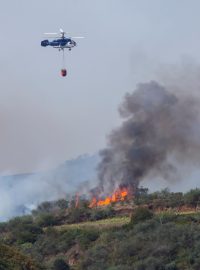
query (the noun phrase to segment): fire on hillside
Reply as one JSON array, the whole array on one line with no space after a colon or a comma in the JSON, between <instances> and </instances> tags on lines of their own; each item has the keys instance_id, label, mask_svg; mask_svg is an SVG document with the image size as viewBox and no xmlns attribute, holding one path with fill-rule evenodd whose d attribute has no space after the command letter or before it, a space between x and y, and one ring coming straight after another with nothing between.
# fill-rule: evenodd
<instances>
[{"instance_id":1,"label":"fire on hillside","mask_svg":"<svg viewBox=\"0 0 200 270\"><path fill-rule=\"evenodd\" d=\"M109 205L109 204L118 202L127 200L130 197L132 197L132 193L133 194L129 188L124 186L120 186L114 191L112 195L108 196L104 199L100 198L97 197L99 196L93 196L93 197L89 205L90 209L91 208L99 206L104 206Z\"/></svg>"}]
</instances>

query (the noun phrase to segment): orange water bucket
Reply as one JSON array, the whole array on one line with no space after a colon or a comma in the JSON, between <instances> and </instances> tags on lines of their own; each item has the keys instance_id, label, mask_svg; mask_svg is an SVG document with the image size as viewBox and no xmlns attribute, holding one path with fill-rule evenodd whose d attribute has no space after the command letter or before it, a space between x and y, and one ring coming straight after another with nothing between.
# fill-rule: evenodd
<instances>
[{"instance_id":1,"label":"orange water bucket","mask_svg":"<svg viewBox=\"0 0 200 270\"><path fill-rule=\"evenodd\" d=\"M65 69L61 69L61 76L64 77L67 75L67 70Z\"/></svg>"}]
</instances>

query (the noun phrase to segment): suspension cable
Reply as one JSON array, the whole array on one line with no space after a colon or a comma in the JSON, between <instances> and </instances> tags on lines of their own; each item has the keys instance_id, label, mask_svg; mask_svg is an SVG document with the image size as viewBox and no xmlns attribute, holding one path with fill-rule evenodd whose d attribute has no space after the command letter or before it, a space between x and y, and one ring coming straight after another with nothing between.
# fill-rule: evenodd
<instances>
[{"instance_id":1,"label":"suspension cable","mask_svg":"<svg viewBox=\"0 0 200 270\"><path fill-rule=\"evenodd\" d=\"M62 69L65 69L65 58L64 49L62 49Z\"/></svg>"}]
</instances>

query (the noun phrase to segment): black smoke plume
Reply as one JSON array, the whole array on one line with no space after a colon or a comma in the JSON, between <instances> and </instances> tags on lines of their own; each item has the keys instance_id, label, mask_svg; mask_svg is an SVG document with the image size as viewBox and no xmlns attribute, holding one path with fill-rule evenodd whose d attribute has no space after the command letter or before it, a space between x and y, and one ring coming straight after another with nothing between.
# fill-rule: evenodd
<instances>
[{"instance_id":1,"label":"black smoke plume","mask_svg":"<svg viewBox=\"0 0 200 270\"><path fill-rule=\"evenodd\" d=\"M163 179L173 181L178 177L177 166L178 163L188 167L191 164L200 164L200 100L192 95L189 89L183 93L179 92L175 93L172 89L168 89L153 80L151 82L138 85L135 91L131 94L126 94L125 98L119 109L119 113L124 120L121 126L112 132L109 137L108 143L108 147L100 152L101 160L98 167L99 188L105 193L105 190L109 192L120 185L126 185L130 186L134 189L138 187L139 183L150 173L163 178Z\"/></svg>"}]
</instances>

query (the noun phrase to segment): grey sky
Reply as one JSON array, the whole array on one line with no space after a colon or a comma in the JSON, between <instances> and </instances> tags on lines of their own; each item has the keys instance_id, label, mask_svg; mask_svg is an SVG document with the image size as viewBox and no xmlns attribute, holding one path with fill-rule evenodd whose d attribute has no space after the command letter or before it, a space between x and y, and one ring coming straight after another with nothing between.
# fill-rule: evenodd
<instances>
[{"instance_id":1,"label":"grey sky","mask_svg":"<svg viewBox=\"0 0 200 270\"><path fill-rule=\"evenodd\" d=\"M26 172L55 167L65 160L83 153L94 153L106 145L106 135L120 122L117 109L125 93L133 90L137 82L144 81L155 78L161 66L167 63L175 63L185 56L200 60L200 1L196 0L68 0L54 1L50 0L34 1L27 0L7 1L0 0L0 39L1 43L0 58L1 62L0 71L0 121L1 125L0 146L0 172L5 173ZM66 51L66 63L69 75L65 78L61 78L59 74L61 66L61 54L53 48L41 48L40 44L44 32L56 32L60 27L74 35L83 35L87 38L78 41L78 46L70 52Z\"/></svg>"}]
</instances>

